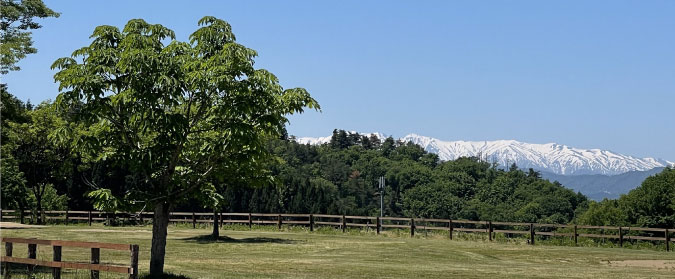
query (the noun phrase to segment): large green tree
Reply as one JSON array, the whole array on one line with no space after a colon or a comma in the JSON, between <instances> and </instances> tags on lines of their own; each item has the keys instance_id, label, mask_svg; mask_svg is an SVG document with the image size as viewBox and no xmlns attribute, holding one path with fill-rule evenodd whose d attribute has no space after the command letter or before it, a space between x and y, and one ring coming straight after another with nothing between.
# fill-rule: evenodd
<instances>
[{"instance_id":1,"label":"large green tree","mask_svg":"<svg viewBox=\"0 0 675 279\"><path fill-rule=\"evenodd\" d=\"M56 193L53 186L65 180L70 154L68 149L54 141L52 136L58 127L62 126L64 121L56 115L53 105L43 102L34 110L26 112L27 119L25 123L8 122L8 142L3 143L3 147L11 151L11 158L7 158L7 163L16 162L16 168L8 167L7 171L19 169L25 179L25 185L30 193L33 200L33 211L38 223L44 223L43 204L46 196L53 197ZM27 202L16 199L26 199L21 196L14 196L9 200L14 200L18 208L24 207ZM21 187L18 173L17 178L9 182L12 187L16 188ZM8 174L5 169L2 174ZM16 189L16 193L23 192Z\"/></svg>"},{"instance_id":2,"label":"large green tree","mask_svg":"<svg viewBox=\"0 0 675 279\"><path fill-rule=\"evenodd\" d=\"M2 153L0 159L0 182L2 186L2 190L0 192L0 197L2 209L15 209L19 210L21 224L24 220L24 211L28 206L29 195L28 190L26 187L26 181L22 172L19 170L18 163L14 158L11 152L14 150L14 146L3 143Z\"/></svg>"},{"instance_id":3,"label":"large green tree","mask_svg":"<svg viewBox=\"0 0 675 279\"><path fill-rule=\"evenodd\" d=\"M0 132L0 176L2 188L0 195L1 205L3 209L19 209L22 224L24 211L28 206L28 192L24 175L19 168L19 163L13 156L17 146L9 140L10 123L26 123L29 118L27 112L30 107L8 92L5 84L0 84L0 117L1 121Z\"/></svg>"},{"instance_id":4,"label":"large green tree","mask_svg":"<svg viewBox=\"0 0 675 279\"><path fill-rule=\"evenodd\" d=\"M305 107L320 109L318 104L303 88L283 89L276 77L266 70L254 68L255 51L237 43L230 25L225 21L212 17L204 17L199 22L200 28L190 35L190 42L177 42L173 31L161 25L148 23L140 19L130 20L122 30L112 26L98 26L93 32L91 44L75 51L71 57L58 59L52 66L60 71L54 76L62 91L56 102L63 110L75 115L88 128L75 139L81 152L87 152L88 160L96 161L113 160L124 165L134 173L132 187L127 188L123 199L154 208L150 271L152 277L159 277L163 273L169 209L186 198L216 192L211 179L228 175L228 170L243 160L258 161L266 158L265 139L282 134L288 114L302 112ZM230 158L235 153L237 159Z\"/></svg>"},{"instance_id":5,"label":"large green tree","mask_svg":"<svg viewBox=\"0 0 675 279\"><path fill-rule=\"evenodd\" d=\"M30 30L38 29L42 26L33 20L37 18L58 17L59 14L50 9L40 0L0 0L0 74L6 74L10 71L21 70L16 64L27 55L36 53L37 49L32 46L33 43ZM16 145L8 142L9 123L27 123L26 105L8 92L6 84L0 84L0 91L1 95L0 108L2 123L0 130L0 142L2 146L0 158L2 183L3 187L2 194L3 207L9 207L19 209L21 213L21 220L23 223L23 211L28 205L28 193L24 176L19 167L19 163L12 154L16 151Z\"/></svg>"},{"instance_id":6,"label":"large green tree","mask_svg":"<svg viewBox=\"0 0 675 279\"><path fill-rule=\"evenodd\" d=\"M23 0L19 1L13 0L0 0L0 74L5 74L13 70L21 70L16 64L28 54L36 53L37 49L34 48L30 30L38 29L42 26L33 20L36 18L59 17L59 13L55 12L47 7L41 0Z\"/></svg>"}]
</instances>

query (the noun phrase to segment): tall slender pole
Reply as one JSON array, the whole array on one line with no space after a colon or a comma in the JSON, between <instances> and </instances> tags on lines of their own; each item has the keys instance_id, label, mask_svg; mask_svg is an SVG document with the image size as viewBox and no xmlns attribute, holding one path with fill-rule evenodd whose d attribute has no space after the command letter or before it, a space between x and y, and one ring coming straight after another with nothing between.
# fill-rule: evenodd
<instances>
[{"instance_id":1,"label":"tall slender pole","mask_svg":"<svg viewBox=\"0 0 675 279\"><path fill-rule=\"evenodd\" d=\"M381 176L379 179L379 186L381 202L380 217L383 217L383 200L384 194L385 180L384 176Z\"/></svg>"},{"instance_id":2,"label":"tall slender pole","mask_svg":"<svg viewBox=\"0 0 675 279\"><path fill-rule=\"evenodd\" d=\"M383 193L384 195L383 191L382 178L380 178L380 190L381 204L380 217L383 217Z\"/></svg>"}]
</instances>

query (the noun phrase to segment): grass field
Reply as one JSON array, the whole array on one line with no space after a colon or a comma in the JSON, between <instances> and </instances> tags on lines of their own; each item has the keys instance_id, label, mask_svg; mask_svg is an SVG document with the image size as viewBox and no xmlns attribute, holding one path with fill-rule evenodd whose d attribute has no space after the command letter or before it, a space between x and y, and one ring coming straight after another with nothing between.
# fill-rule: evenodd
<instances>
[{"instance_id":1,"label":"grass field","mask_svg":"<svg viewBox=\"0 0 675 279\"><path fill-rule=\"evenodd\" d=\"M166 271L192 278L436 278L458 277L463 278L493 277L520 278L562 277L569 278L675 278L675 253L643 249L633 249L526 245L524 241L492 242L481 240L450 240L440 235L421 235L411 238L404 233L391 232L380 236L364 232L339 233L327 228L311 233L301 229L288 229L280 232L267 228L256 230L222 230L222 239L215 241L202 237L211 233L209 228L193 229L189 227L171 225L167 250ZM148 270L151 230L150 226L109 228L99 224L91 227L79 225L57 226L35 229L1 230L2 237L33 237L43 239L56 239L140 244L140 268L142 273ZM63 261L88 261L88 249L63 247ZM128 264L128 252L101 250L101 262ZM38 258L51 261L51 247L39 247ZM86 271L68 271L62 278L88 278ZM14 256L26 257L26 245L15 244ZM112 273L102 273L100 278L125 278ZM36 278L51 278L46 272Z\"/></svg>"}]
</instances>

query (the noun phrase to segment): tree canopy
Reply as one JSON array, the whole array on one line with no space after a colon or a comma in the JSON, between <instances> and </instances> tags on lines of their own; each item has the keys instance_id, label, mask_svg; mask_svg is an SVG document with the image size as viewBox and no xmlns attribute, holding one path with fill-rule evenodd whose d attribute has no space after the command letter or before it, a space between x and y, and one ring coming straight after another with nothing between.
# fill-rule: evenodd
<instances>
[{"instance_id":1,"label":"tree canopy","mask_svg":"<svg viewBox=\"0 0 675 279\"><path fill-rule=\"evenodd\" d=\"M71 162L70 158L71 154L69 148L59 144L52 138L52 134L59 126L64 125L63 120L57 116L52 105L46 102L41 104L36 109L25 112L28 120L24 123L9 122L8 127L8 142L3 147L8 149L10 158L8 162L15 160L30 193L31 200L35 203L35 214L44 217L40 213L43 209L42 201L45 195L56 195L54 184L64 181ZM8 200L17 200L15 203L19 204L27 197L19 196L7 196ZM37 218L41 222L43 218ZM66 201L64 196L61 200Z\"/></svg>"},{"instance_id":2,"label":"tree canopy","mask_svg":"<svg viewBox=\"0 0 675 279\"><path fill-rule=\"evenodd\" d=\"M26 55L36 53L37 49L33 47L33 43L30 30L38 29L42 26L33 20L36 18L59 17L59 13L55 12L47 7L41 0L0 0L0 74L5 74L11 71L21 70L17 65L18 61L26 57Z\"/></svg>"}]
</instances>

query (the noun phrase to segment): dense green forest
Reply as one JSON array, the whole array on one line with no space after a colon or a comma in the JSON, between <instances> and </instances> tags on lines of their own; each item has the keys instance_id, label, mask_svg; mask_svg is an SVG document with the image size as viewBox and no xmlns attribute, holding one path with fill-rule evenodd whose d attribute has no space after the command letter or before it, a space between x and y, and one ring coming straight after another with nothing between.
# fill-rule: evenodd
<instances>
[{"instance_id":1,"label":"dense green forest","mask_svg":"<svg viewBox=\"0 0 675 279\"><path fill-rule=\"evenodd\" d=\"M414 144L335 130L329 143L321 145L298 144L292 136L269 139L266 148L275 156L264 164L270 179L219 180L220 202L216 210L242 212L319 213L360 215L379 215L380 205L379 176L386 178L384 193L384 215L391 216L426 217L481 220L608 225L673 226L675 222L675 170L669 169L646 180L643 185L618 199L595 202L557 183L542 179L537 171L519 169L515 164L506 169L475 158L462 158L445 162ZM65 127L77 127L77 123L57 114L49 102L35 106L21 102L3 89L2 132L2 207L32 209L37 215L38 209L91 209L93 200L87 194L98 188L109 188L113 196L122 196L134 179L134 174L113 160L90 162L56 140L56 135ZM214 210L193 198L184 201L173 209L207 211ZM138 209L138 205L117 200L120 210L126 208Z\"/></svg>"},{"instance_id":2,"label":"dense green forest","mask_svg":"<svg viewBox=\"0 0 675 279\"><path fill-rule=\"evenodd\" d=\"M531 222L570 222L576 215L576 211L585 209L588 203L585 197L554 183L541 179L536 171L522 171L513 166L507 171L475 158L461 158L453 161L441 162L436 155L425 152L420 146L388 138L383 140L336 129L329 144L317 146L299 144L292 140L279 139L269 142L270 150L282 160L270 165L277 186L253 188L231 187L226 196L230 209L234 211L278 212L296 212L300 213L323 212L336 214L367 215L379 214L379 194L377 178L384 175L386 182L384 193L384 214L390 216L404 216L493 220L515 220Z\"/></svg>"}]
</instances>

